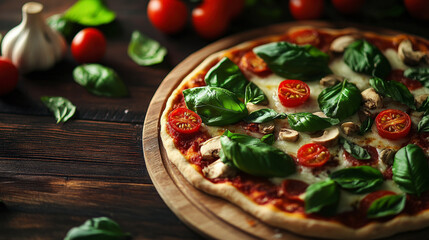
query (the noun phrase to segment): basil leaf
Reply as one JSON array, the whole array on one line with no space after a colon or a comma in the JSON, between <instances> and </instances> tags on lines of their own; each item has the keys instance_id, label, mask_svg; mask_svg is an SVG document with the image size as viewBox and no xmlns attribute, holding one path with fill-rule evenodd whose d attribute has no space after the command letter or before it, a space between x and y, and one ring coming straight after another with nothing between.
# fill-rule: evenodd
<instances>
[{"instance_id":1,"label":"basil leaf","mask_svg":"<svg viewBox=\"0 0 429 240\"><path fill-rule=\"evenodd\" d=\"M429 132L429 115L425 115L418 124L418 132Z\"/></svg>"},{"instance_id":2,"label":"basil leaf","mask_svg":"<svg viewBox=\"0 0 429 240\"><path fill-rule=\"evenodd\" d=\"M268 101L266 96L262 90L255 84L251 82L249 82L246 86L245 91L245 95L244 100L245 98L245 104L250 103L256 104L261 103L267 103Z\"/></svg>"},{"instance_id":3,"label":"basil leaf","mask_svg":"<svg viewBox=\"0 0 429 240\"><path fill-rule=\"evenodd\" d=\"M385 196L375 200L370 206L367 212L367 218L379 218L398 214L399 213L405 208L406 199L406 195L389 195Z\"/></svg>"},{"instance_id":4,"label":"basil leaf","mask_svg":"<svg viewBox=\"0 0 429 240\"><path fill-rule=\"evenodd\" d=\"M277 113L275 110L267 108L266 109L262 109L255 111L251 113L245 118L243 120L247 122L254 123L263 123L271 121L275 119L283 119L287 118L287 114L283 113Z\"/></svg>"},{"instance_id":5,"label":"basil leaf","mask_svg":"<svg viewBox=\"0 0 429 240\"><path fill-rule=\"evenodd\" d=\"M246 106L239 100L235 94L228 90L222 88L205 86L206 87L200 87L183 90L184 99L187 107L198 114L202 119L205 124L215 126L221 126L235 123L242 120L248 113Z\"/></svg>"},{"instance_id":6,"label":"basil leaf","mask_svg":"<svg viewBox=\"0 0 429 240\"><path fill-rule=\"evenodd\" d=\"M148 66L156 64L163 62L164 58L167 53L167 49L159 44L160 43L148 37L143 35L140 31L134 31L132 34L131 40L128 46L128 54L131 59L138 64L142 66Z\"/></svg>"},{"instance_id":7,"label":"basil leaf","mask_svg":"<svg viewBox=\"0 0 429 240\"><path fill-rule=\"evenodd\" d=\"M359 110L361 103L362 99L360 90L354 84L350 83L345 79L344 81L333 86L329 87L325 89L319 94L318 101L320 109L324 112L326 116L337 118L341 120L353 115Z\"/></svg>"},{"instance_id":8,"label":"basil leaf","mask_svg":"<svg viewBox=\"0 0 429 240\"><path fill-rule=\"evenodd\" d=\"M65 12L64 17L66 19L80 24L86 26L97 26L110 23L114 21L116 17L115 13L107 8L102 0L80 0Z\"/></svg>"},{"instance_id":9,"label":"basil leaf","mask_svg":"<svg viewBox=\"0 0 429 240\"><path fill-rule=\"evenodd\" d=\"M404 71L404 75L405 77L420 81L425 87L429 88L429 67L421 67L419 68L410 68Z\"/></svg>"},{"instance_id":10,"label":"basil leaf","mask_svg":"<svg viewBox=\"0 0 429 240\"><path fill-rule=\"evenodd\" d=\"M275 138L274 134L270 133L272 134L267 134L263 136L260 140L261 141L267 144L271 145L275 142Z\"/></svg>"},{"instance_id":11,"label":"basil leaf","mask_svg":"<svg viewBox=\"0 0 429 240\"><path fill-rule=\"evenodd\" d=\"M415 194L419 196L422 192L429 190L429 171L428 160L425 155L424 151L418 146L413 144L409 144L402 148L395 154L394 161L392 169L394 182L405 192L411 194Z\"/></svg>"},{"instance_id":12,"label":"basil leaf","mask_svg":"<svg viewBox=\"0 0 429 240\"><path fill-rule=\"evenodd\" d=\"M370 117L368 117L368 118L364 120L364 123L363 121L360 127L359 134L362 135L363 135L370 130L371 130L372 126L374 122L374 119Z\"/></svg>"},{"instance_id":13,"label":"basil leaf","mask_svg":"<svg viewBox=\"0 0 429 240\"><path fill-rule=\"evenodd\" d=\"M106 217L100 217L98 218L94 218L87 220L82 226L75 227L69 230L64 240L74 240L93 239L114 240L127 239L131 239L131 234L123 232L119 225L114 221Z\"/></svg>"},{"instance_id":14,"label":"basil leaf","mask_svg":"<svg viewBox=\"0 0 429 240\"><path fill-rule=\"evenodd\" d=\"M75 114L76 108L68 99L61 97L42 96L44 97L41 97L41 101L45 104L54 115L57 121L57 124L61 122L66 122Z\"/></svg>"},{"instance_id":15,"label":"basil leaf","mask_svg":"<svg viewBox=\"0 0 429 240\"><path fill-rule=\"evenodd\" d=\"M333 180L343 188L347 190L357 194L366 193L373 191L383 183L383 175L379 170L369 166L359 166L357 167L352 167L336 171L331 174L330 177Z\"/></svg>"},{"instance_id":16,"label":"basil leaf","mask_svg":"<svg viewBox=\"0 0 429 240\"><path fill-rule=\"evenodd\" d=\"M399 82L393 81L386 81L380 78L371 78L369 81L370 85L379 93L384 96L391 97L392 99L404 104L411 108L411 109L416 110L415 104L414 97L405 85Z\"/></svg>"},{"instance_id":17,"label":"basil leaf","mask_svg":"<svg viewBox=\"0 0 429 240\"><path fill-rule=\"evenodd\" d=\"M228 160L233 163L234 166L240 170L251 175L267 177L285 177L296 172L296 167L294 161L291 157L282 151L274 147L263 142L259 139L251 137L247 135L233 133L226 131L221 137L221 145L223 153Z\"/></svg>"},{"instance_id":18,"label":"basil leaf","mask_svg":"<svg viewBox=\"0 0 429 240\"><path fill-rule=\"evenodd\" d=\"M387 59L377 47L364 40L357 40L351 44L347 47L344 53L344 61L352 70L356 72L378 77L383 78L389 75L391 71L391 67L389 62Z\"/></svg>"},{"instance_id":19,"label":"basil leaf","mask_svg":"<svg viewBox=\"0 0 429 240\"><path fill-rule=\"evenodd\" d=\"M306 189L305 196L305 213L319 213L327 216L334 215L340 200L340 189L333 180L327 180L312 184Z\"/></svg>"},{"instance_id":20,"label":"basil leaf","mask_svg":"<svg viewBox=\"0 0 429 240\"><path fill-rule=\"evenodd\" d=\"M317 80L324 76L328 75L331 71L328 66L329 60L329 55L310 45L301 46L286 42L275 42L259 46L254 48L252 51L265 61L270 69L276 74L282 77L290 79L299 79L304 81Z\"/></svg>"},{"instance_id":21,"label":"basil leaf","mask_svg":"<svg viewBox=\"0 0 429 240\"><path fill-rule=\"evenodd\" d=\"M340 138L340 142L343 146L344 150L351 154L355 159L362 160L366 160L371 159L371 155L363 148L358 145L348 141L346 139L342 138Z\"/></svg>"},{"instance_id":22,"label":"basil leaf","mask_svg":"<svg viewBox=\"0 0 429 240\"><path fill-rule=\"evenodd\" d=\"M56 14L46 19L48 25L53 29L54 29L60 33L69 41L73 40L72 39L77 33L80 29L78 25L64 17L64 15L60 14Z\"/></svg>"},{"instance_id":23,"label":"basil leaf","mask_svg":"<svg viewBox=\"0 0 429 240\"><path fill-rule=\"evenodd\" d=\"M125 85L114 70L110 68L103 66L99 64L87 64L85 65L81 65L75 68L73 72L74 81L87 89L90 93L101 96L114 97L123 97L128 95L128 91Z\"/></svg>"},{"instance_id":24,"label":"basil leaf","mask_svg":"<svg viewBox=\"0 0 429 240\"><path fill-rule=\"evenodd\" d=\"M426 99L418 109L418 111L423 112L424 112L424 115L428 115L429 113L429 97L426 98Z\"/></svg>"},{"instance_id":25,"label":"basil leaf","mask_svg":"<svg viewBox=\"0 0 429 240\"><path fill-rule=\"evenodd\" d=\"M333 126L341 122L337 119L329 118L322 118L318 116L311 113L303 112L301 113L288 114L288 122L292 129L293 129L300 132L313 132L325 129L326 128Z\"/></svg>"}]
</instances>

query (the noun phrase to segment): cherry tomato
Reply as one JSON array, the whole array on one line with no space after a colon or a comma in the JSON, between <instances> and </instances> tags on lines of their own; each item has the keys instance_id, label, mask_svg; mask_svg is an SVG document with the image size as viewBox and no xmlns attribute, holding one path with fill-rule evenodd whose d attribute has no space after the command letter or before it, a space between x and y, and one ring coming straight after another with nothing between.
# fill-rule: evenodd
<instances>
[{"instance_id":1,"label":"cherry tomato","mask_svg":"<svg viewBox=\"0 0 429 240\"><path fill-rule=\"evenodd\" d=\"M230 21L230 14L224 14L229 12L228 4L228 0L206 0L201 4L192 10L192 20L194 28L198 34L202 37L206 39L213 39L219 37L226 32L228 25Z\"/></svg>"},{"instance_id":2,"label":"cherry tomato","mask_svg":"<svg viewBox=\"0 0 429 240\"><path fill-rule=\"evenodd\" d=\"M278 90L278 96L280 101L283 106L288 107L295 107L301 105L308 100L308 99L310 95L310 89L308 85L302 81L298 80L285 80L280 83Z\"/></svg>"},{"instance_id":3,"label":"cherry tomato","mask_svg":"<svg viewBox=\"0 0 429 240\"><path fill-rule=\"evenodd\" d=\"M410 13L410 15L416 18L422 19L425 20L429 20L429 2L426 0L404 0L404 3L408 12Z\"/></svg>"},{"instance_id":4,"label":"cherry tomato","mask_svg":"<svg viewBox=\"0 0 429 240\"><path fill-rule=\"evenodd\" d=\"M320 42L319 34L316 30L312 29L301 29L303 30L298 30L291 33L289 37L290 37L291 42L292 42L299 45L303 45L310 44L314 46L318 46Z\"/></svg>"},{"instance_id":5,"label":"cherry tomato","mask_svg":"<svg viewBox=\"0 0 429 240\"><path fill-rule=\"evenodd\" d=\"M240 68L251 72L257 75L261 76L265 76L271 73L271 72L266 63L252 51L249 51L241 58L239 64Z\"/></svg>"},{"instance_id":6,"label":"cherry tomato","mask_svg":"<svg viewBox=\"0 0 429 240\"><path fill-rule=\"evenodd\" d=\"M199 115L198 115L194 112L186 108L177 108L170 113L168 117L168 122L171 127L177 132L186 134L193 133L199 130L200 126L201 126L202 120Z\"/></svg>"},{"instance_id":7,"label":"cherry tomato","mask_svg":"<svg viewBox=\"0 0 429 240\"><path fill-rule=\"evenodd\" d=\"M359 12L363 6L365 2L365 0L332 0L332 2L335 8L340 12L344 14L353 14Z\"/></svg>"},{"instance_id":8,"label":"cherry tomato","mask_svg":"<svg viewBox=\"0 0 429 240\"><path fill-rule=\"evenodd\" d=\"M404 84L409 90L414 90L423 87L423 86L420 81L408 78L404 76L404 71L402 70L398 70L392 70L387 79L390 80L396 81Z\"/></svg>"},{"instance_id":9,"label":"cherry tomato","mask_svg":"<svg viewBox=\"0 0 429 240\"><path fill-rule=\"evenodd\" d=\"M286 179L288 180L284 180L281 185L281 190L285 197L286 196L288 199L302 201L302 199L298 196L304 193L309 185L306 183L302 181L293 179Z\"/></svg>"},{"instance_id":10,"label":"cherry tomato","mask_svg":"<svg viewBox=\"0 0 429 240\"><path fill-rule=\"evenodd\" d=\"M3 95L8 93L12 91L16 86L18 82L19 74L18 75L18 70L12 62L8 59L4 57L0 57L0 95Z\"/></svg>"},{"instance_id":11,"label":"cherry tomato","mask_svg":"<svg viewBox=\"0 0 429 240\"><path fill-rule=\"evenodd\" d=\"M86 28L77 33L77 34L73 39L71 45L71 51L74 58L77 62L82 63L87 63L96 62L100 61L103 57L105 53L106 49L106 40L102 32L95 28Z\"/></svg>"},{"instance_id":12,"label":"cherry tomato","mask_svg":"<svg viewBox=\"0 0 429 240\"><path fill-rule=\"evenodd\" d=\"M315 143L304 144L301 148L298 149L297 156L298 161L301 165L309 167L318 167L323 165L329 160L330 156L329 150L325 147L319 144Z\"/></svg>"},{"instance_id":13,"label":"cherry tomato","mask_svg":"<svg viewBox=\"0 0 429 240\"><path fill-rule=\"evenodd\" d=\"M167 34L172 34L176 33L180 31L185 27L187 19L188 12L185 3L179 0L150 0L147 7L147 11L148 17L151 23L159 30Z\"/></svg>"},{"instance_id":14,"label":"cherry tomato","mask_svg":"<svg viewBox=\"0 0 429 240\"><path fill-rule=\"evenodd\" d=\"M369 208L374 201L382 197L390 195L396 195L395 193L391 191L381 190L379 191L377 191L370 193L363 198L360 202L359 207L360 212L364 214L366 214L367 213Z\"/></svg>"},{"instance_id":15,"label":"cherry tomato","mask_svg":"<svg viewBox=\"0 0 429 240\"><path fill-rule=\"evenodd\" d=\"M393 109L388 109L383 111L378 114L375 121L378 132L381 137L394 140L399 139L405 137L409 133L411 126L411 120L408 114L399 110Z\"/></svg>"},{"instance_id":16,"label":"cherry tomato","mask_svg":"<svg viewBox=\"0 0 429 240\"><path fill-rule=\"evenodd\" d=\"M321 17L323 13L324 7L324 0L290 0L289 5L290 11L293 17L297 20L301 20L316 19Z\"/></svg>"}]
</instances>

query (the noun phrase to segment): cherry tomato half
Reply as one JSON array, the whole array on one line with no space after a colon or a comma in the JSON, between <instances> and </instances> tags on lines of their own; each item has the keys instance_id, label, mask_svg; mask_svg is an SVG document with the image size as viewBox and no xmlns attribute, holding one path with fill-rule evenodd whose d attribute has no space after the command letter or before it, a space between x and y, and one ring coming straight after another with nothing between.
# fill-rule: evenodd
<instances>
[{"instance_id":1,"label":"cherry tomato half","mask_svg":"<svg viewBox=\"0 0 429 240\"><path fill-rule=\"evenodd\" d=\"M202 4L193 9L192 14L192 21L194 28L198 34L202 37L206 39L213 39L219 37L226 32L228 25L230 21L229 6L227 0L204 0Z\"/></svg>"},{"instance_id":2,"label":"cherry tomato half","mask_svg":"<svg viewBox=\"0 0 429 240\"><path fill-rule=\"evenodd\" d=\"M261 76L265 76L271 73L271 72L267 65L262 58L258 57L253 51L249 51L240 59L239 66L241 69L249 71L257 75Z\"/></svg>"},{"instance_id":3,"label":"cherry tomato half","mask_svg":"<svg viewBox=\"0 0 429 240\"><path fill-rule=\"evenodd\" d=\"M390 195L396 195L395 193L391 191L381 190L379 191L377 191L370 193L363 198L360 202L359 207L360 212L364 214L366 214L367 213L369 208L374 201L382 197Z\"/></svg>"},{"instance_id":4,"label":"cherry tomato half","mask_svg":"<svg viewBox=\"0 0 429 240\"><path fill-rule=\"evenodd\" d=\"M283 106L288 107L295 107L301 105L305 102L306 102L310 95L310 89L308 85L302 81L298 80L285 80L280 83L278 90L278 95L279 99Z\"/></svg>"},{"instance_id":5,"label":"cherry tomato half","mask_svg":"<svg viewBox=\"0 0 429 240\"><path fill-rule=\"evenodd\" d=\"M408 114L399 110L393 109L388 109L383 111L378 114L375 121L378 132L381 137L394 140L399 139L405 137L409 133L411 126L411 120Z\"/></svg>"},{"instance_id":6,"label":"cherry tomato half","mask_svg":"<svg viewBox=\"0 0 429 240\"><path fill-rule=\"evenodd\" d=\"M297 157L299 164L300 164L307 167L317 167L322 166L329 160L330 156L329 150L325 147L319 144L315 143L304 144L301 148L299 148L297 153Z\"/></svg>"},{"instance_id":7,"label":"cherry tomato half","mask_svg":"<svg viewBox=\"0 0 429 240\"><path fill-rule=\"evenodd\" d=\"M106 49L106 40L102 32L95 28L86 28L77 33L77 34L73 39L71 45L71 51L74 58L77 62L82 63L89 63L96 62L100 61L103 57L105 53Z\"/></svg>"},{"instance_id":8,"label":"cherry tomato half","mask_svg":"<svg viewBox=\"0 0 429 240\"><path fill-rule=\"evenodd\" d=\"M423 86L420 81L408 78L404 76L404 72L403 70L395 69L397 70L392 70L387 79L390 80L396 81L404 84L409 90L414 90L423 87Z\"/></svg>"},{"instance_id":9,"label":"cherry tomato half","mask_svg":"<svg viewBox=\"0 0 429 240\"><path fill-rule=\"evenodd\" d=\"M323 13L324 7L324 0L290 0L289 5L290 11L293 17L297 20L301 20L316 19L321 17Z\"/></svg>"},{"instance_id":10,"label":"cherry tomato half","mask_svg":"<svg viewBox=\"0 0 429 240\"><path fill-rule=\"evenodd\" d=\"M301 29L303 30L298 30L291 33L289 37L290 37L291 42L292 42L299 45L303 45L310 44L317 47L319 45L320 41L319 34L316 30L312 29Z\"/></svg>"},{"instance_id":11,"label":"cherry tomato half","mask_svg":"<svg viewBox=\"0 0 429 240\"><path fill-rule=\"evenodd\" d=\"M15 66L9 59L2 57L0 57L0 95L6 94L12 91L16 86L18 82L19 74L18 75L18 70Z\"/></svg>"},{"instance_id":12,"label":"cherry tomato half","mask_svg":"<svg viewBox=\"0 0 429 240\"><path fill-rule=\"evenodd\" d=\"M332 2L335 8L340 12L344 14L353 14L359 12L360 10L363 6L365 2L365 0L332 0Z\"/></svg>"},{"instance_id":13,"label":"cherry tomato half","mask_svg":"<svg viewBox=\"0 0 429 240\"><path fill-rule=\"evenodd\" d=\"M199 130L200 126L201 126L202 120L199 115L192 111L186 108L177 108L170 113L168 117L168 122L173 129L178 132L186 134L193 133Z\"/></svg>"},{"instance_id":14,"label":"cherry tomato half","mask_svg":"<svg viewBox=\"0 0 429 240\"><path fill-rule=\"evenodd\" d=\"M410 14L412 16L416 18L425 20L429 20L429 2L426 0L404 0L404 3L407 10Z\"/></svg>"},{"instance_id":15,"label":"cherry tomato half","mask_svg":"<svg viewBox=\"0 0 429 240\"><path fill-rule=\"evenodd\" d=\"M176 33L180 31L185 27L187 19L188 12L185 3L179 0L150 0L147 7L147 11L148 17L151 23L159 30L163 32L168 34L172 34Z\"/></svg>"}]
</instances>

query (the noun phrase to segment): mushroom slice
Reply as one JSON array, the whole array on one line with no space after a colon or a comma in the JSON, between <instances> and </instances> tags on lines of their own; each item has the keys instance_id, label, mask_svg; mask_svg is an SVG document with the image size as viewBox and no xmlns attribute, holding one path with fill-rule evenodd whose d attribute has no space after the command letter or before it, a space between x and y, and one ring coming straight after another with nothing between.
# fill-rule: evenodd
<instances>
[{"instance_id":1,"label":"mushroom slice","mask_svg":"<svg viewBox=\"0 0 429 240\"><path fill-rule=\"evenodd\" d=\"M231 177L235 176L237 171L234 167L229 166L229 165L224 163L219 159L212 163L202 169L204 176L210 179Z\"/></svg>"},{"instance_id":2,"label":"mushroom slice","mask_svg":"<svg viewBox=\"0 0 429 240\"><path fill-rule=\"evenodd\" d=\"M346 122L342 124L341 125L341 129L345 135L349 136L353 135L359 132L360 128L358 125L353 122Z\"/></svg>"},{"instance_id":3,"label":"mushroom slice","mask_svg":"<svg viewBox=\"0 0 429 240\"><path fill-rule=\"evenodd\" d=\"M327 118L327 116L322 112L316 112L312 113L312 114L322 118Z\"/></svg>"},{"instance_id":4,"label":"mushroom slice","mask_svg":"<svg viewBox=\"0 0 429 240\"><path fill-rule=\"evenodd\" d=\"M379 156L382 162L389 166L393 165L393 162L396 151L392 149L384 148L386 149L381 150Z\"/></svg>"},{"instance_id":5,"label":"mushroom slice","mask_svg":"<svg viewBox=\"0 0 429 240\"><path fill-rule=\"evenodd\" d=\"M275 127L275 125L273 121L268 121L270 122L262 123L258 124L258 129L260 133L264 134L268 134L273 132Z\"/></svg>"},{"instance_id":6,"label":"mushroom slice","mask_svg":"<svg viewBox=\"0 0 429 240\"><path fill-rule=\"evenodd\" d=\"M429 94L422 94L424 95L420 95L416 97L415 98L416 106L418 110L424 102L429 96Z\"/></svg>"},{"instance_id":7,"label":"mushroom slice","mask_svg":"<svg viewBox=\"0 0 429 240\"><path fill-rule=\"evenodd\" d=\"M418 65L421 61L426 61L428 57L427 54L421 51L414 51L412 45L411 41L409 39L405 39L399 44L398 49L398 55L401 60L406 64L411 66Z\"/></svg>"},{"instance_id":8,"label":"mushroom slice","mask_svg":"<svg viewBox=\"0 0 429 240\"><path fill-rule=\"evenodd\" d=\"M249 113L262 109L266 109L267 108L266 106L258 105L252 103L248 103L247 102L246 107Z\"/></svg>"},{"instance_id":9,"label":"mushroom slice","mask_svg":"<svg viewBox=\"0 0 429 240\"><path fill-rule=\"evenodd\" d=\"M299 132L296 131L291 129L285 128L281 128L279 132L278 139L281 140L289 142L296 142L299 138Z\"/></svg>"},{"instance_id":10,"label":"mushroom slice","mask_svg":"<svg viewBox=\"0 0 429 240\"><path fill-rule=\"evenodd\" d=\"M344 79L344 77L333 74L331 74L326 76L320 80L320 85L324 86L325 87L330 87L335 85L343 81Z\"/></svg>"},{"instance_id":11,"label":"mushroom slice","mask_svg":"<svg viewBox=\"0 0 429 240\"><path fill-rule=\"evenodd\" d=\"M217 136L209 139L201 144L200 150L202 157L203 160L211 160L219 158L219 152L221 148L220 137L221 136Z\"/></svg>"},{"instance_id":12,"label":"mushroom slice","mask_svg":"<svg viewBox=\"0 0 429 240\"><path fill-rule=\"evenodd\" d=\"M336 145L338 141L339 135L340 135L338 127L334 126L335 127L332 127L325 129L322 135L323 136L312 138L311 137L312 142L317 143L326 147L330 147Z\"/></svg>"},{"instance_id":13,"label":"mushroom slice","mask_svg":"<svg viewBox=\"0 0 429 240\"><path fill-rule=\"evenodd\" d=\"M358 39L354 36L348 35L346 35L344 36L339 37L332 41L330 48L331 51L336 53L340 53L344 52L347 47L352 43Z\"/></svg>"},{"instance_id":14,"label":"mushroom slice","mask_svg":"<svg viewBox=\"0 0 429 240\"><path fill-rule=\"evenodd\" d=\"M365 108L370 109L375 109L379 108L383 106L382 97L376 92L374 88L369 88L361 92L361 93L364 105Z\"/></svg>"}]
</instances>

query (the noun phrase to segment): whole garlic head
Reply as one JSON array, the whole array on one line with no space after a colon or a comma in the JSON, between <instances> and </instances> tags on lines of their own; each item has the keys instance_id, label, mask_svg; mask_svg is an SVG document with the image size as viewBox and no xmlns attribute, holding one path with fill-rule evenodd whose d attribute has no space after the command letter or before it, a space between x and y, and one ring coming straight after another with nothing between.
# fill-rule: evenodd
<instances>
[{"instance_id":1,"label":"whole garlic head","mask_svg":"<svg viewBox=\"0 0 429 240\"><path fill-rule=\"evenodd\" d=\"M4 36L1 47L3 56L9 59L19 68L20 72L26 73L37 70L46 70L52 67L57 62L63 58L66 52L66 42L62 35L52 29L46 24L42 15L43 5L36 2L29 2L23 5L22 10L23 17L22 21L19 25L12 29Z\"/></svg>"}]
</instances>

